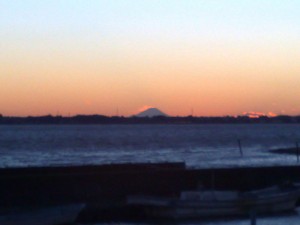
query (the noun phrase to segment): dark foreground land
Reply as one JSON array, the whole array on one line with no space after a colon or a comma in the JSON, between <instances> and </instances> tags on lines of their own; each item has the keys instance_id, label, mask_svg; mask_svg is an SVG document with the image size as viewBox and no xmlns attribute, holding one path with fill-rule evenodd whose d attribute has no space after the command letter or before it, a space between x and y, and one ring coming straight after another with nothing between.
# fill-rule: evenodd
<instances>
[{"instance_id":1,"label":"dark foreground land","mask_svg":"<svg viewBox=\"0 0 300 225\"><path fill-rule=\"evenodd\" d=\"M163 163L149 164L145 164L124 164L89 166L57 167L15 168L6 168L0 169L0 206L2 210L26 207L41 207L51 205L60 205L72 203L87 203L87 209L81 213L79 219L83 221L91 221L109 219L118 216L127 216L138 215L138 213L125 207L125 200L128 195L134 195L179 196L180 192L184 190L194 190L200 187L211 189L249 190L289 182L300 182L300 166L230 168L208 169L186 169L184 163Z\"/></svg>"}]
</instances>

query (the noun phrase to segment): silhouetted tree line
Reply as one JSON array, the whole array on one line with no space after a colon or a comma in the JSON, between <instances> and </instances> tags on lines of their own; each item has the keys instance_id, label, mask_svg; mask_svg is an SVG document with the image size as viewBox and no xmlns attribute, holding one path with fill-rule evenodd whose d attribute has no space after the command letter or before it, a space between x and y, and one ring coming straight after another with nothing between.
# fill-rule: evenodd
<instances>
[{"instance_id":1,"label":"silhouetted tree line","mask_svg":"<svg viewBox=\"0 0 300 225\"><path fill-rule=\"evenodd\" d=\"M149 117L132 117L114 116L110 117L102 115L78 115L70 117L56 116L49 115L43 116L14 117L4 116L0 114L0 124L64 124L211 124L215 123L228 124L235 124L244 123L248 124L265 123L263 124L272 123L300 123L300 116L286 116L284 115L273 117L262 116L257 118L251 118L247 116L242 116L234 117L230 116L220 117L195 117L191 116L183 117L167 117L163 116Z\"/></svg>"}]
</instances>

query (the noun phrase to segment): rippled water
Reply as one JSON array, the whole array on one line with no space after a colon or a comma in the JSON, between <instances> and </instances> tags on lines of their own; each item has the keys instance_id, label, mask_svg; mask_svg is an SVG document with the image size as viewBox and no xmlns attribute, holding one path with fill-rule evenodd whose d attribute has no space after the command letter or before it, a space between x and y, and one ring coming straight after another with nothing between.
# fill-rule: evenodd
<instances>
[{"instance_id":1,"label":"rippled water","mask_svg":"<svg viewBox=\"0 0 300 225\"><path fill-rule=\"evenodd\" d=\"M279 155L267 152L271 148L294 147L296 142L300 139L300 125L294 124L272 124L234 125L213 125L48 125L0 126L0 167L40 166L49 165L76 165L99 164L130 162L146 162L185 161L188 167L224 167L270 165L288 165L296 163L296 157L292 155ZM241 139L243 157L241 157L237 139Z\"/></svg>"}]
</instances>

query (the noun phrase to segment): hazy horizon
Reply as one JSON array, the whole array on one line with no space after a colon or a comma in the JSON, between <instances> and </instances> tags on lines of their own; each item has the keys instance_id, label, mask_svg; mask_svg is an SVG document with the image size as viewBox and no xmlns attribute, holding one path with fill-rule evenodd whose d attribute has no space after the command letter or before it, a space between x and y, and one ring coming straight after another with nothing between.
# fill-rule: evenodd
<instances>
[{"instance_id":1,"label":"hazy horizon","mask_svg":"<svg viewBox=\"0 0 300 225\"><path fill-rule=\"evenodd\" d=\"M148 107L156 107L169 115L178 116L213 116L240 115L251 113L269 115L299 115L300 83L300 1L258 0L218 0L214 1L198 0L147 0L143 1L125 0L54 1L50 0L16 0L12 1L0 0L0 30L1 42L0 61L0 114L7 116L63 115L94 114L112 116L116 115L129 116L137 113Z\"/></svg>"},{"instance_id":2,"label":"hazy horizon","mask_svg":"<svg viewBox=\"0 0 300 225\"><path fill-rule=\"evenodd\" d=\"M157 116L178 117L191 117L189 116L198 117L241 117L245 116L251 118L268 117L270 118L280 116L298 117L300 114L295 115L283 114L278 114L255 112L245 112L241 114L233 115L219 115L215 116L207 115L194 115L192 110L190 114L184 115L174 115L166 113L163 111L157 108L153 107L145 109L146 110L140 111L134 114L126 115L118 114L118 111L116 114L112 115L101 114L97 113L91 114L73 114L63 115L58 113L56 114L47 113L49 114L28 115L4 115L0 113L0 116L7 117L42 117L46 116L59 117L64 117L85 116L95 116L116 117L123 117L128 118L133 116L144 117L139 114L143 114L145 113L148 115L143 115L146 116L151 116L149 117ZM152 115L153 113L147 114L147 113L148 109L156 109L160 111L161 112L156 115Z\"/></svg>"}]
</instances>

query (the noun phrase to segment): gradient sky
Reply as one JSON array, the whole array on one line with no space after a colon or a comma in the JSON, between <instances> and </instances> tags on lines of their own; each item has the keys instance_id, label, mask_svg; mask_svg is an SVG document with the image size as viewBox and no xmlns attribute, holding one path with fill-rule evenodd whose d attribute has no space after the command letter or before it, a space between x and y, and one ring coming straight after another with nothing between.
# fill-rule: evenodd
<instances>
[{"instance_id":1,"label":"gradient sky","mask_svg":"<svg viewBox=\"0 0 300 225\"><path fill-rule=\"evenodd\" d=\"M191 114L202 116L240 115L246 112L255 112L296 115L300 115L300 1L296 0L160 0L98 0L0 0L0 113L4 115L73 115L78 114L131 115L148 106L157 107L168 114L184 116Z\"/></svg>"}]
</instances>

